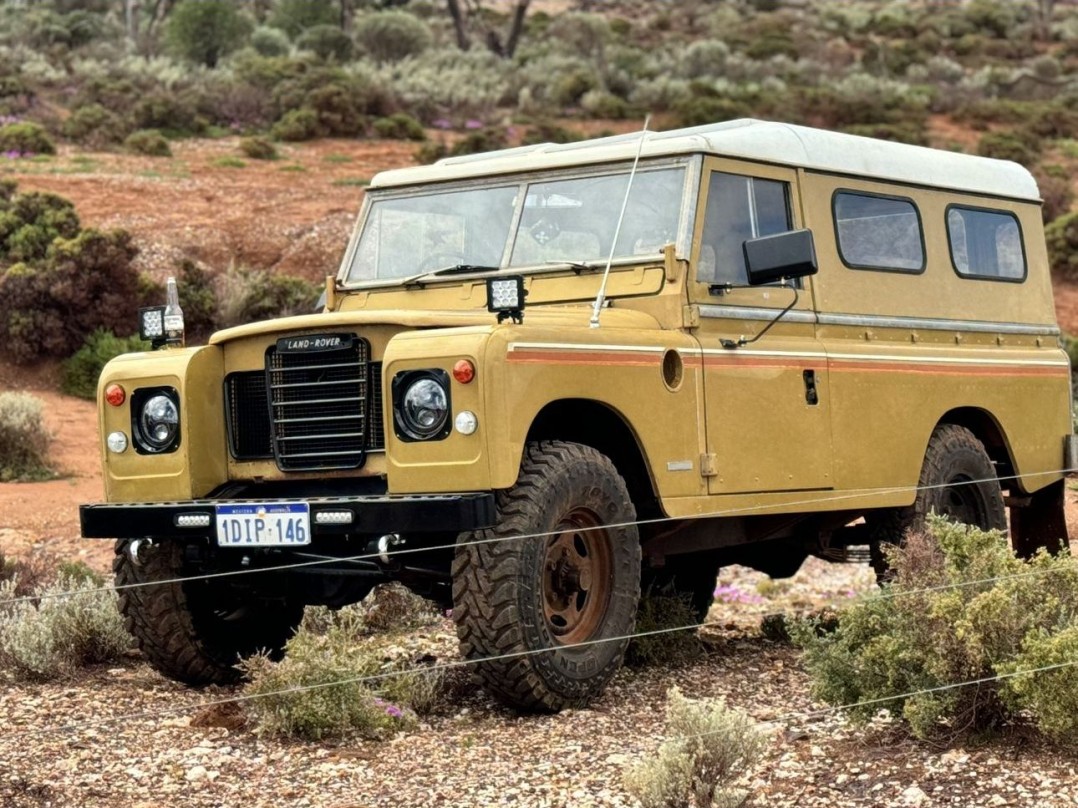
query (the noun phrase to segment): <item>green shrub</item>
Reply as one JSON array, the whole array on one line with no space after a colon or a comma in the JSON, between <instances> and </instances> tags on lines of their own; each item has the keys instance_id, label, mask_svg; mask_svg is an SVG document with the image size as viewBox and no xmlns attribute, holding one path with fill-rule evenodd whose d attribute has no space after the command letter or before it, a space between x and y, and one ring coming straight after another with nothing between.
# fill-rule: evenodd
<instances>
[{"instance_id":1,"label":"green shrub","mask_svg":"<svg viewBox=\"0 0 1078 808\"><path fill-rule=\"evenodd\" d=\"M144 129L133 132L124 140L124 148L131 153L147 156L158 157L170 157L172 153L168 141L158 130L150 129Z\"/></svg>"},{"instance_id":2,"label":"green shrub","mask_svg":"<svg viewBox=\"0 0 1078 808\"><path fill-rule=\"evenodd\" d=\"M41 599L37 601L21 601L10 605L0 613L0 666L19 679L34 681L49 680L71 675L82 666L118 660L134 643L124 627L114 591L102 590L92 578L81 575L73 577L61 574L55 582L40 591ZM0 584L0 600L9 599L14 588L13 582Z\"/></svg>"},{"instance_id":3,"label":"green shrub","mask_svg":"<svg viewBox=\"0 0 1078 808\"><path fill-rule=\"evenodd\" d=\"M218 277L218 327L225 328L258 320L313 312L321 287L301 279L283 275L275 275L265 270L231 268Z\"/></svg>"},{"instance_id":4,"label":"green shrub","mask_svg":"<svg viewBox=\"0 0 1078 808\"><path fill-rule=\"evenodd\" d=\"M239 144L239 148L242 153L249 158L260 160L274 160L279 159L279 154L277 149L273 143L267 138L259 136L242 138Z\"/></svg>"},{"instance_id":5,"label":"green shrub","mask_svg":"<svg viewBox=\"0 0 1078 808\"><path fill-rule=\"evenodd\" d=\"M522 145L529 145L545 143L566 143L575 142L581 139L579 135L554 123L541 121L529 128L522 139Z\"/></svg>"},{"instance_id":6,"label":"green shrub","mask_svg":"<svg viewBox=\"0 0 1078 808\"><path fill-rule=\"evenodd\" d=\"M1045 229L1045 236L1051 271L1060 277L1073 280L1078 278L1078 211L1061 216L1048 224Z\"/></svg>"},{"instance_id":7,"label":"green shrub","mask_svg":"<svg viewBox=\"0 0 1078 808\"><path fill-rule=\"evenodd\" d=\"M911 535L903 548L894 551L890 560L897 578L887 591L863 598L841 612L837 631L821 634L811 621L790 626L795 641L805 649L804 663L812 678L815 696L830 703L847 705L886 699L849 710L853 718L867 721L882 707L905 719L917 737L943 739L998 728L1028 710L1043 731L1058 736L1062 731L1058 713L1048 709L1049 694L1059 689L1059 678L993 679L998 675L1025 669L1032 661L1054 658L1073 643L1078 613L1078 569L1068 557L1039 554L1027 562L1014 556L1003 534L959 526L934 517L930 521L931 534ZM978 679L988 679L974 687L948 687ZM1078 713L1073 724L1066 732L1078 730Z\"/></svg>"},{"instance_id":8,"label":"green shrub","mask_svg":"<svg viewBox=\"0 0 1078 808\"><path fill-rule=\"evenodd\" d=\"M16 560L5 556L0 549L0 584L11 582L8 597L21 599L33 595L56 577L56 566L53 556L37 554ZM0 612L5 611L6 604L0 604Z\"/></svg>"},{"instance_id":9,"label":"green shrub","mask_svg":"<svg viewBox=\"0 0 1078 808\"><path fill-rule=\"evenodd\" d=\"M317 113L308 108L290 110L271 128L272 136L279 140L291 142L307 141L318 137L320 133L319 121Z\"/></svg>"},{"instance_id":10,"label":"green shrub","mask_svg":"<svg viewBox=\"0 0 1078 808\"><path fill-rule=\"evenodd\" d=\"M0 189L0 263L39 261L46 256L48 249L57 238L71 238L79 232L79 221L73 205L70 201L53 194L34 192L13 194L15 185L11 184Z\"/></svg>"},{"instance_id":11,"label":"green shrub","mask_svg":"<svg viewBox=\"0 0 1078 808\"><path fill-rule=\"evenodd\" d=\"M1042 200L1042 217L1045 224L1069 213L1075 198L1069 173L1064 167L1055 164L1038 166L1033 169L1033 173L1038 185Z\"/></svg>"},{"instance_id":12,"label":"green shrub","mask_svg":"<svg viewBox=\"0 0 1078 808\"><path fill-rule=\"evenodd\" d=\"M414 152L413 157L416 163L422 165L431 164L449 155L449 150L444 141L429 141L424 143Z\"/></svg>"},{"instance_id":13,"label":"green shrub","mask_svg":"<svg viewBox=\"0 0 1078 808\"><path fill-rule=\"evenodd\" d=\"M229 0L182 0L169 14L165 35L169 47L177 54L193 62L214 68L221 58L239 47L250 33L250 24L237 5Z\"/></svg>"},{"instance_id":14,"label":"green shrub","mask_svg":"<svg viewBox=\"0 0 1078 808\"><path fill-rule=\"evenodd\" d=\"M234 156L223 156L213 160L212 164L216 167L223 168L234 168L238 169L245 168L248 164L241 159Z\"/></svg>"},{"instance_id":15,"label":"green shrub","mask_svg":"<svg viewBox=\"0 0 1078 808\"><path fill-rule=\"evenodd\" d=\"M64 123L62 129L64 136L71 140L93 148L100 148L104 146L120 143L127 134L127 127L121 118L100 104L94 103L77 108Z\"/></svg>"},{"instance_id":16,"label":"green shrub","mask_svg":"<svg viewBox=\"0 0 1078 808\"><path fill-rule=\"evenodd\" d=\"M347 84L332 83L312 90L307 99L306 106L317 115L317 130L321 136L353 136L363 134L367 125L364 111Z\"/></svg>"},{"instance_id":17,"label":"green shrub","mask_svg":"<svg viewBox=\"0 0 1078 808\"><path fill-rule=\"evenodd\" d=\"M98 328L87 339L83 346L72 356L64 361L61 388L64 393L89 400L95 400L98 381L101 371L107 362L119 355L132 352L149 350L150 346L136 335L124 338L118 337L110 331Z\"/></svg>"},{"instance_id":18,"label":"green shrub","mask_svg":"<svg viewBox=\"0 0 1078 808\"><path fill-rule=\"evenodd\" d=\"M24 155L31 154L56 154L56 149L54 143L42 126L29 122L16 122L0 126L0 152L20 153Z\"/></svg>"},{"instance_id":19,"label":"green shrub","mask_svg":"<svg viewBox=\"0 0 1078 808\"><path fill-rule=\"evenodd\" d=\"M260 55L266 57L278 57L287 56L291 50L290 42L287 33L277 28L266 26L258 26L252 33L249 40L250 46Z\"/></svg>"},{"instance_id":20,"label":"green shrub","mask_svg":"<svg viewBox=\"0 0 1078 808\"><path fill-rule=\"evenodd\" d=\"M386 641L363 637L368 629L364 608L359 604L334 612L314 608L288 644L286 656L277 664L264 657L253 657L241 664L251 680L243 692L253 698L248 703L261 733L315 739L355 736L374 738L384 736L387 732L416 727L416 713L428 712L440 703L443 684L442 671L417 669L414 657L392 650Z\"/></svg>"},{"instance_id":21,"label":"green shrub","mask_svg":"<svg viewBox=\"0 0 1078 808\"><path fill-rule=\"evenodd\" d=\"M421 123L411 116L405 113L396 113L390 116L376 119L373 123L373 129L380 138L404 140L421 141L426 140L426 133Z\"/></svg>"},{"instance_id":22,"label":"green shrub","mask_svg":"<svg viewBox=\"0 0 1078 808\"><path fill-rule=\"evenodd\" d=\"M0 481L44 479L50 477L52 473L47 464L47 454L50 438L43 421L43 406L41 400L27 393L15 392L0 392Z\"/></svg>"},{"instance_id":23,"label":"green shrub","mask_svg":"<svg viewBox=\"0 0 1078 808\"><path fill-rule=\"evenodd\" d=\"M285 32L290 38L295 39L305 30L318 25L333 25L339 21L337 12L333 3L328 3L323 0L276 0L268 20L268 24Z\"/></svg>"},{"instance_id":24,"label":"green shrub","mask_svg":"<svg viewBox=\"0 0 1078 808\"><path fill-rule=\"evenodd\" d=\"M354 45L350 37L337 25L316 25L305 30L296 38L296 47L302 50L310 51L322 59L343 62L350 60L352 56Z\"/></svg>"},{"instance_id":25,"label":"green shrub","mask_svg":"<svg viewBox=\"0 0 1078 808\"><path fill-rule=\"evenodd\" d=\"M727 707L722 701L687 699L676 686L667 692L666 738L655 756L630 768L624 775L625 788L646 808L679 808L684 805L702 808L736 808L746 802L747 792L734 786L736 781L758 764L766 746L766 740L748 715Z\"/></svg>"},{"instance_id":26,"label":"green shrub","mask_svg":"<svg viewBox=\"0 0 1078 808\"><path fill-rule=\"evenodd\" d=\"M1028 166L1034 165L1039 157L1039 143L1032 141L1018 132L986 132L980 139L977 146L977 153L983 156L1012 161Z\"/></svg>"},{"instance_id":27,"label":"green shrub","mask_svg":"<svg viewBox=\"0 0 1078 808\"><path fill-rule=\"evenodd\" d=\"M455 156L467 155L501 149L505 148L508 144L505 132L501 128L489 127L470 132L463 138L453 145L448 154Z\"/></svg>"},{"instance_id":28,"label":"green shrub","mask_svg":"<svg viewBox=\"0 0 1078 808\"><path fill-rule=\"evenodd\" d=\"M627 102L622 98L612 93L600 90L590 90L580 98L580 107L592 117L610 119L624 119L630 115L631 110Z\"/></svg>"},{"instance_id":29,"label":"green shrub","mask_svg":"<svg viewBox=\"0 0 1078 808\"><path fill-rule=\"evenodd\" d=\"M0 335L11 359L24 363L45 356L63 358L71 355L81 346L88 335L98 328L127 331L135 321L137 308L140 303L138 274L130 265L137 251L132 245L130 235L123 231L104 232L88 229L69 239L58 238L50 246L44 260L33 264L20 263L9 268L0 278Z\"/></svg>"},{"instance_id":30,"label":"green shrub","mask_svg":"<svg viewBox=\"0 0 1078 808\"><path fill-rule=\"evenodd\" d=\"M695 630L683 628L699 622L688 598L652 592L644 595L640 602L637 614L635 635L627 649L625 659L627 665L635 667L665 666L682 664L699 657L702 649Z\"/></svg>"},{"instance_id":31,"label":"green shrub","mask_svg":"<svg viewBox=\"0 0 1078 808\"><path fill-rule=\"evenodd\" d=\"M358 19L355 26L356 41L362 54L379 63L397 62L425 51L432 43L432 34L427 24L413 15L403 11L390 10L365 15Z\"/></svg>"},{"instance_id":32,"label":"green shrub","mask_svg":"<svg viewBox=\"0 0 1078 808\"><path fill-rule=\"evenodd\" d=\"M135 129L158 130L177 136L197 134L203 130L203 124L199 119L195 106L188 97L168 92L152 92L141 98L134 106L131 117Z\"/></svg>"}]
</instances>

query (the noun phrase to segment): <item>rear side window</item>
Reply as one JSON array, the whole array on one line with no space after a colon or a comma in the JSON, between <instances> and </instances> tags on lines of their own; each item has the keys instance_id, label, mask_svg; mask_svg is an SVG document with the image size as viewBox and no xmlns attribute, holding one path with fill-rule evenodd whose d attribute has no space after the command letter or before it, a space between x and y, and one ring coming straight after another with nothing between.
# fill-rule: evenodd
<instances>
[{"instance_id":1,"label":"rear side window","mask_svg":"<svg viewBox=\"0 0 1078 808\"><path fill-rule=\"evenodd\" d=\"M1026 277L1026 264L1020 225L1016 217L1010 212L954 206L950 206L946 214L948 235L952 264L961 277L1020 282Z\"/></svg>"},{"instance_id":2,"label":"rear side window","mask_svg":"<svg viewBox=\"0 0 1078 808\"><path fill-rule=\"evenodd\" d=\"M919 273L925 269L925 251L920 216L913 202L907 199L840 191L833 196L833 210L840 258L850 268Z\"/></svg>"}]
</instances>

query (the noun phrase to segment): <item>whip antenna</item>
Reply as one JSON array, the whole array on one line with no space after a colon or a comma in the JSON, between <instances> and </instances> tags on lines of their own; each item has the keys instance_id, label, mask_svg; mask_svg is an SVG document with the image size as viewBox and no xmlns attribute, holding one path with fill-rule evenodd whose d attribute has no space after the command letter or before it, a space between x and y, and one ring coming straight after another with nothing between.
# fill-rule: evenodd
<instances>
[{"instance_id":1,"label":"whip antenna","mask_svg":"<svg viewBox=\"0 0 1078 808\"><path fill-rule=\"evenodd\" d=\"M599 316L605 301L606 286L627 206L638 165L647 134L650 120L650 114L645 119L636 154L629 177L626 190L603 275L599 291L593 305L593 310L590 320L590 328L599 328Z\"/></svg>"}]
</instances>

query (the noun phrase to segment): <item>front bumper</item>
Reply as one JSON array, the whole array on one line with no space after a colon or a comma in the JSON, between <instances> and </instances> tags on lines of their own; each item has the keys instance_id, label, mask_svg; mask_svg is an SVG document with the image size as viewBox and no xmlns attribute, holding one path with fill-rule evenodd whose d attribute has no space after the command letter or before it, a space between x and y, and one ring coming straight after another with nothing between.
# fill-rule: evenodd
<instances>
[{"instance_id":1,"label":"front bumper","mask_svg":"<svg viewBox=\"0 0 1078 808\"><path fill-rule=\"evenodd\" d=\"M313 537L393 533L402 534L467 531L492 527L495 522L495 498L491 492L443 495L320 497L302 498L310 504L311 528ZM80 506L81 533L84 538L192 538L213 534L215 506L221 504L258 504L256 499L203 499L177 502L94 504ZM316 515L322 511L333 512L352 511L353 517L350 523L319 523ZM208 517L208 524L190 524L197 516Z\"/></svg>"}]
</instances>

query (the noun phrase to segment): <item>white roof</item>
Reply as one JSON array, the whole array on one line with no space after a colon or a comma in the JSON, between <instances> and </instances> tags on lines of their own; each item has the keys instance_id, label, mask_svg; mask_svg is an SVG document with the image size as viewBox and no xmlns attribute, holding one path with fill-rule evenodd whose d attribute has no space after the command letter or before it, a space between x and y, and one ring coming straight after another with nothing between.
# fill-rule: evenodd
<instances>
[{"instance_id":1,"label":"white roof","mask_svg":"<svg viewBox=\"0 0 1078 808\"><path fill-rule=\"evenodd\" d=\"M648 132L641 156L650 157L703 153L824 171L1036 201L1041 198L1033 176L1018 163L787 124L749 119L739 120L663 132ZM444 159L432 165L385 171L372 178L371 188L414 184L620 161L633 159L639 146L640 132L565 144L542 144Z\"/></svg>"}]
</instances>

